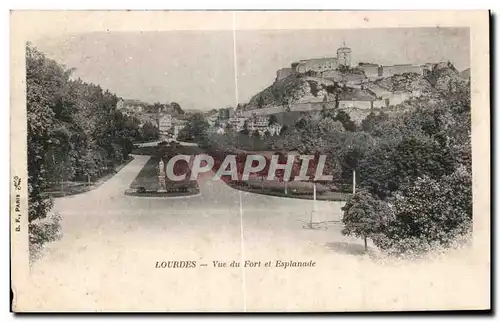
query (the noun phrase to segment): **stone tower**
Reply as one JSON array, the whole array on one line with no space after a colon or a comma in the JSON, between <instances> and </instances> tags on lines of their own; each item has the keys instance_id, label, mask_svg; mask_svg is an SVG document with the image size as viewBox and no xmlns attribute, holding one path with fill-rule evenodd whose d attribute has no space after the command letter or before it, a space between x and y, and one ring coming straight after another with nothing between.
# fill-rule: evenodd
<instances>
[{"instance_id":1,"label":"stone tower","mask_svg":"<svg viewBox=\"0 0 500 322\"><path fill-rule=\"evenodd\" d=\"M337 57L338 65L341 66L341 65L350 67L351 61L351 49L348 47L346 47L345 42L344 42L342 47L338 48L337 51Z\"/></svg>"}]
</instances>

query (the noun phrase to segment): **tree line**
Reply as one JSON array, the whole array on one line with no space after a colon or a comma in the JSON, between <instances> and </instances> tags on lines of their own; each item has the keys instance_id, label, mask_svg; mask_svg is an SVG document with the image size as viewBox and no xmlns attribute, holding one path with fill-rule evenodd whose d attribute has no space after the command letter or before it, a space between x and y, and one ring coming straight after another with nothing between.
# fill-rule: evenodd
<instances>
[{"instance_id":1,"label":"tree line","mask_svg":"<svg viewBox=\"0 0 500 322\"><path fill-rule=\"evenodd\" d=\"M149 122L141 127L139 119L125 115L116 109L118 98L115 94L103 89L98 85L71 78L72 70L47 57L28 42L26 46L26 83L28 144L27 155L28 159L29 211L29 221L45 218L52 206L52 201L45 193L57 181L80 181L95 180L112 171L127 160L135 141L150 140L158 137L157 127Z\"/></svg>"}]
</instances>

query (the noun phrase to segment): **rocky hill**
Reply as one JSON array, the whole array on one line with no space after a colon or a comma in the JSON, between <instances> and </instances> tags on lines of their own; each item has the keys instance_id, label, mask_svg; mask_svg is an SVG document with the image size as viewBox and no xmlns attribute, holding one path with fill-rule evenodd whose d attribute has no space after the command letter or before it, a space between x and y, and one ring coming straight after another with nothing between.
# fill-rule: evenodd
<instances>
[{"instance_id":1,"label":"rocky hill","mask_svg":"<svg viewBox=\"0 0 500 322\"><path fill-rule=\"evenodd\" d=\"M463 78L468 80L470 77L470 68L468 68L466 69L461 72L460 71L460 76Z\"/></svg>"},{"instance_id":2,"label":"rocky hill","mask_svg":"<svg viewBox=\"0 0 500 322\"><path fill-rule=\"evenodd\" d=\"M435 90L440 91L451 89L455 86L456 83L463 83L466 81L460 75L459 71L450 63L439 63L434 66L433 69L424 76L425 78L431 85Z\"/></svg>"},{"instance_id":3,"label":"rocky hill","mask_svg":"<svg viewBox=\"0 0 500 322\"><path fill-rule=\"evenodd\" d=\"M407 73L370 81L364 75L360 76L358 71L346 71L342 72L336 71L337 75L335 79L322 74L318 75L294 73L283 79L278 79L271 85L251 98L245 109L256 109L280 106L285 106L289 104L309 102L333 101L337 97L345 97L355 89L361 89L374 97L379 97L381 93L403 91L413 93L418 92L418 95L430 96L442 90L447 90L456 83L466 81L451 63L438 63L430 70L421 75L414 73Z\"/></svg>"}]
</instances>

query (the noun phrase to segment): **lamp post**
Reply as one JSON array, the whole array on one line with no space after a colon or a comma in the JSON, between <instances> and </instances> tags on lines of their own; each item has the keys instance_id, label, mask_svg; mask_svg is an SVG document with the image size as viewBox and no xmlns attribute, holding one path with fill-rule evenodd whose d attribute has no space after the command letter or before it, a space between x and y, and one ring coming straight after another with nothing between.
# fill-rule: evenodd
<instances>
[{"instance_id":1,"label":"lamp post","mask_svg":"<svg viewBox=\"0 0 500 322\"><path fill-rule=\"evenodd\" d=\"M353 186L353 195L355 194L356 188L356 172L354 168L353 171L353 184L352 182Z\"/></svg>"},{"instance_id":2,"label":"lamp post","mask_svg":"<svg viewBox=\"0 0 500 322\"><path fill-rule=\"evenodd\" d=\"M307 226L311 229L317 229L325 225L326 222L322 219L319 218L318 208L317 199L317 182L316 180L312 180L313 188L313 208L311 212L309 225Z\"/></svg>"}]
</instances>

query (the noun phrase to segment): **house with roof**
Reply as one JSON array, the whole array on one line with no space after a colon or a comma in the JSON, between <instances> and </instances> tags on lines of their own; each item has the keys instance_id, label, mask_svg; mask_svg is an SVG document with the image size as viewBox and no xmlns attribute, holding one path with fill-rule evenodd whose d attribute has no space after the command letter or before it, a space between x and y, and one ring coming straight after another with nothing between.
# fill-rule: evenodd
<instances>
[{"instance_id":1,"label":"house with roof","mask_svg":"<svg viewBox=\"0 0 500 322\"><path fill-rule=\"evenodd\" d=\"M372 109L372 102L377 99L373 94L366 90L359 89L355 89L350 92L344 92L339 95L339 108L343 109L347 108L368 109Z\"/></svg>"},{"instance_id":2,"label":"house with roof","mask_svg":"<svg viewBox=\"0 0 500 322\"><path fill-rule=\"evenodd\" d=\"M139 100L131 99L120 99L117 103L117 109L127 114L137 113L141 113L148 104L143 102Z\"/></svg>"},{"instance_id":3,"label":"house with roof","mask_svg":"<svg viewBox=\"0 0 500 322\"><path fill-rule=\"evenodd\" d=\"M172 118L173 136L173 138L177 139L179 133L186 125L188 121L184 119L174 118Z\"/></svg>"},{"instance_id":4,"label":"house with roof","mask_svg":"<svg viewBox=\"0 0 500 322\"><path fill-rule=\"evenodd\" d=\"M397 91L385 93L380 97L385 103L386 106L392 106L399 105L413 96L413 93L409 91L405 91L401 90L402 91Z\"/></svg>"},{"instance_id":5,"label":"house with roof","mask_svg":"<svg viewBox=\"0 0 500 322\"><path fill-rule=\"evenodd\" d=\"M228 124L230 124L232 128L239 132L240 131L243 129L245 121L248 118L241 116L235 116L231 118L230 118L228 122Z\"/></svg>"},{"instance_id":6,"label":"house with roof","mask_svg":"<svg viewBox=\"0 0 500 322\"><path fill-rule=\"evenodd\" d=\"M318 72L322 72L326 70L335 70L338 66L337 57L323 57L321 58L317 58L302 60L297 63L292 64L292 72L296 71L300 73L304 73L310 71Z\"/></svg>"},{"instance_id":7,"label":"house with roof","mask_svg":"<svg viewBox=\"0 0 500 322\"><path fill-rule=\"evenodd\" d=\"M216 125L219 120L219 113L217 112L213 113L209 114L211 115L206 116L206 120L208 123L210 127L214 127Z\"/></svg>"},{"instance_id":8,"label":"house with roof","mask_svg":"<svg viewBox=\"0 0 500 322\"><path fill-rule=\"evenodd\" d=\"M368 84L364 85L364 88L374 94L377 98L381 98L390 94L391 93L389 89L385 87L378 84L375 84L371 83L373 84Z\"/></svg>"}]
</instances>

